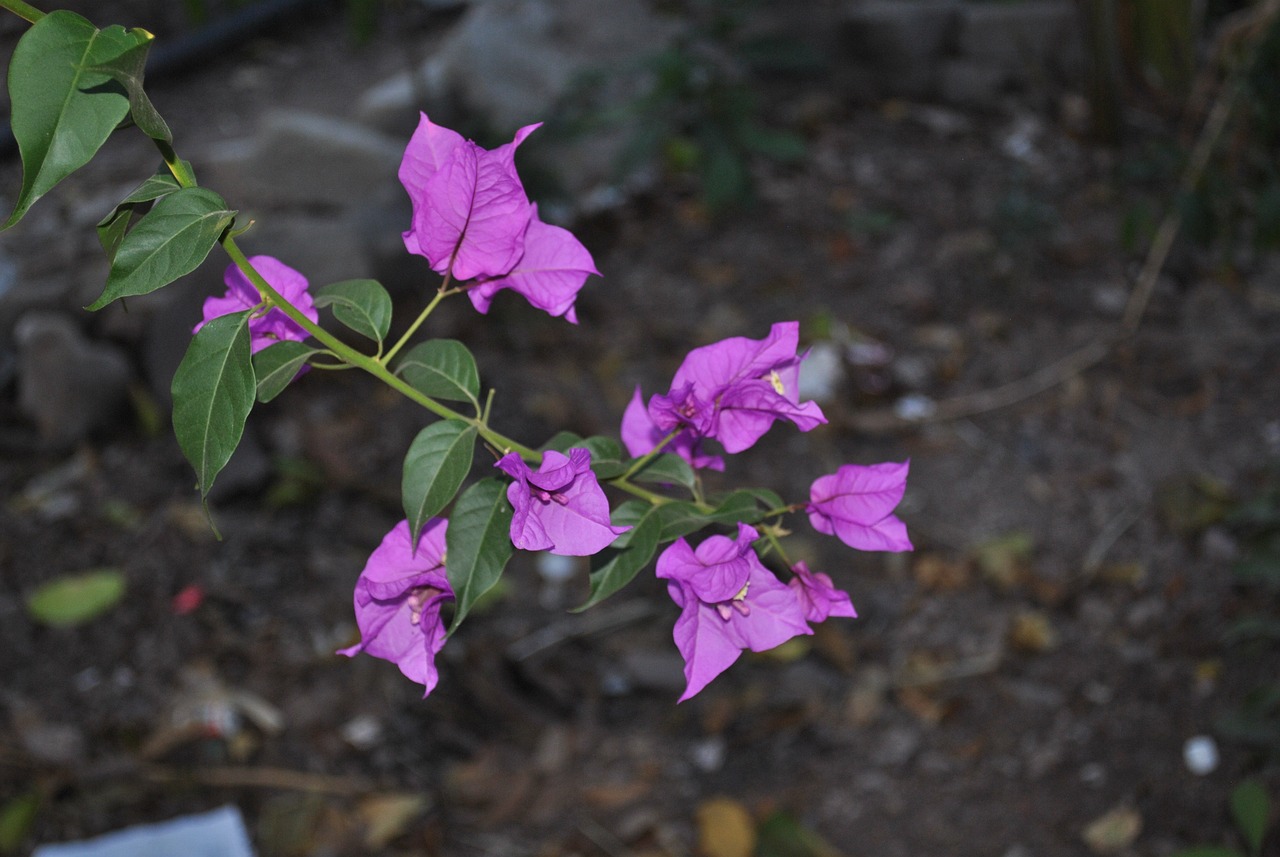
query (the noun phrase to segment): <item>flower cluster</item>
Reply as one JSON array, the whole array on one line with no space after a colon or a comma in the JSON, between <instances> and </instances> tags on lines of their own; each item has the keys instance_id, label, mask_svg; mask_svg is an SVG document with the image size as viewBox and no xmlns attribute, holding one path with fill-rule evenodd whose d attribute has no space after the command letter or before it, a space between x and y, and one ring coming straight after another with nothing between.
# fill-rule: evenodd
<instances>
[{"instance_id":1,"label":"flower cluster","mask_svg":"<svg viewBox=\"0 0 1280 857\"><path fill-rule=\"evenodd\" d=\"M673 637L685 663L686 689L680 700L692 697L748 650L758 652L776 647L831 617L856 617L851 598L826 574L786 559L777 540L782 526L761 521L804 510L813 528L859 550L900 551L912 549L904 523L893 513L904 496L908 462L847 466L813 480L808 502L765 511L737 525L735 536L712 534L693 547L684 537L668 536L655 568L680 612ZM403 235L405 246L468 296L477 310L485 313L498 290L514 290L535 307L575 322L574 302L588 275L597 273L589 253L567 230L541 222L513 166L516 148L537 126L521 128L512 142L489 152L423 116L401 163L400 176L413 204L412 225ZM799 401L799 324L791 321L774 324L764 339L730 338L691 350L677 369L667 391L644 399L638 386L623 415L619 435L632 459L613 463L613 484L655 504L668 502L626 479L666 452L676 455L696 469L725 469L724 455L748 450L780 419L806 432L827 421L817 403ZM361 642L340 652L351 657L361 651L393 662L428 694L439 680L434 658L447 639L442 610L467 588L452 577L446 555L447 520L433 516L421 524L416 540L409 520L401 521L386 535L358 577L354 599ZM503 450L494 467L511 480L505 486L511 548L590 557L619 542L632 526L616 525L587 444L562 451ZM253 353L279 341L306 339L307 331L261 294L234 265L226 271L227 294L206 300L202 325L217 316L247 310ZM315 323L317 316L304 276L274 258L259 256L249 261L278 295ZM761 556L774 548L785 569L785 582L765 565ZM694 488L691 507L704 515L714 510ZM651 538L646 564L656 551Z\"/></svg>"}]
</instances>

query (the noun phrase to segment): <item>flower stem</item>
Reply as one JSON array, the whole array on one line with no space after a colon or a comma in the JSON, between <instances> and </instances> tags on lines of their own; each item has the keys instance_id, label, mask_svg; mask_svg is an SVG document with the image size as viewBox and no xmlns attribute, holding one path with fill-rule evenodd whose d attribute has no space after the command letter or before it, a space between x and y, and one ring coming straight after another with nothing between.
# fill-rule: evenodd
<instances>
[{"instance_id":1,"label":"flower stem","mask_svg":"<svg viewBox=\"0 0 1280 857\"><path fill-rule=\"evenodd\" d=\"M636 459L628 469L617 479L626 480L641 470L660 454L665 446L678 434L681 428L677 427L670 432L663 438L647 453Z\"/></svg>"},{"instance_id":2,"label":"flower stem","mask_svg":"<svg viewBox=\"0 0 1280 857\"><path fill-rule=\"evenodd\" d=\"M264 297L333 353L339 359L368 373L411 400L442 418L462 421L476 428L481 437L494 446L505 451L514 451L532 463L540 463L540 453L493 430L480 419L463 415L425 395L391 372L379 361L348 346L305 315L273 288L249 262L232 237L228 235L222 238L222 246L232 260Z\"/></svg>"},{"instance_id":3,"label":"flower stem","mask_svg":"<svg viewBox=\"0 0 1280 857\"><path fill-rule=\"evenodd\" d=\"M378 361L383 367L387 365L417 331L430 315L439 303L447 296L457 292L449 288L452 272L449 271L434 297L400 338Z\"/></svg>"},{"instance_id":4,"label":"flower stem","mask_svg":"<svg viewBox=\"0 0 1280 857\"><path fill-rule=\"evenodd\" d=\"M26 3L21 0L0 0L0 7L9 11L27 21L33 24L37 22L45 16L45 13Z\"/></svg>"}]
</instances>

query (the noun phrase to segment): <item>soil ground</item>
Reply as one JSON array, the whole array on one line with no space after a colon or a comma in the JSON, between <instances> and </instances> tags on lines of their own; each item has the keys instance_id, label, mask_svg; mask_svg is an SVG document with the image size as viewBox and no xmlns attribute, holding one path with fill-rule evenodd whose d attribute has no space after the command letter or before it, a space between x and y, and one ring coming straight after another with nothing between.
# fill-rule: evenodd
<instances>
[{"instance_id":1,"label":"soil ground","mask_svg":"<svg viewBox=\"0 0 1280 857\"><path fill-rule=\"evenodd\" d=\"M897 431L869 432L866 418L913 394L938 402L1014 383L1116 330L1140 256L1122 242L1124 220L1143 193L1115 179L1131 152L1101 151L1066 133L1047 112L1009 106L970 116L909 104L848 104L810 80L779 101L814 105L804 166L755 165L761 200L751 211L713 220L676 184L578 228L604 274L582 292L577 328L501 298L488 318L446 311L431 332L472 343L487 383L498 389L495 424L535 443L559 429L611 434L635 384L656 393L690 347L734 335L762 337L772 321L800 319L807 343L838 342L841 354L890 357L850 363L823 406L832 424L803 435L784 425L731 463L723 484L771 486L793 500L842 463L912 460L902 515L917 549L910 555L855 554L796 518L791 550L850 590L860 618L827 624L804 646L741 661L691 702L675 705L683 684L670 630L677 611L651 574L583 617L565 612L585 594L586 565L563 587L546 582L527 555L512 561L502 593L444 648L440 686L427 700L388 663L332 656L355 633L349 592L368 552L398 518L399 461L422 416L355 375L309 376L255 416L250 430L276 462L267 486L216 502L221 543L209 533L175 442L135 421L68 454L45 451L4 390L4 456L0 461L0 662L8 727L0 736L0 802L38 788L45 796L24 848L233 803L246 814L260 854L684 855L697 852L699 831L734 828L711 800L728 797L780 833L789 818L842 854L1055 857L1096 853L1163 857L1192 844L1238 844L1226 808L1229 791L1249 774L1280 785L1263 751L1220 730L1277 671L1274 648L1229 646L1223 636L1244 617L1276 614L1274 600L1236 582L1231 569L1250 544L1224 512L1276 485L1266 466L1280 457L1280 289L1275 258L1251 256L1226 267L1180 246L1137 329L1094 366L1010 403ZM156 88L155 100L180 136L237 137L279 102L320 107L386 74L405 32L384 31L372 49L351 49L341 22L327 18ZM125 571L129 595L91 625L56 631L31 622L22 599L52 576L105 565ZM1222 761L1202 777L1183 764L1185 741L1216 734ZM114 153L107 169L151 170L141 150ZM206 594L193 613L175 612L173 597L194 584ZM88 232L63 261L72 277L94 240ZM387 841L367 839L371 819L390 824ZM23 263L42 248L5 246ZM4 187L17 186L17 165L4 164Z\"/></svg>"}]
</instances>

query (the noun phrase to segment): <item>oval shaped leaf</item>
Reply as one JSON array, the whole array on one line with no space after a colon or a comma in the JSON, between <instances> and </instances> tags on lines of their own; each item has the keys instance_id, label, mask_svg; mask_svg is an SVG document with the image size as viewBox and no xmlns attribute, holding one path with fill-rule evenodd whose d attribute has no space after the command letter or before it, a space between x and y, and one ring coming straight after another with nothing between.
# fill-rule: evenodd
<instances>
[{"instance_id":1,"label":"oval shaped leaf","mask_svg":"<svg viewBox=\"0 0 1280 857\"><path fill-rule=\"evenodd\" d=\"M591 468L599 479L607 480L622 475L628 468L627 460L620 443L612 438L604 436L593 436L586 439L580 444L591 452Z\"/></svg>"},{"instance_id":2,"label":"oval shaped leaf","mask_svg":"<svg viewBox=\"0 0 1280 857\"><path fill-rule=\"evenodd\" d=\"M658 545L662 527L657 507L653 507L629 533L630 537L627 548L616 551L607 551L596 556L604 560L590 572L590 594L587 601L570 612L581 612L599 603L629 583L652 559Z\"/></svg>"},{"instance_id":3,"label":"oval shaped leaf","mask_svg":"<svg viewBox=\"0 0 1280 857\"><path fill-rule=\"evenodd\" d=\"M404 461L402 484L402 499L412 534L411 543L416 545L420 529L428 519L439 512L452 500L470 469L473 460L476 429L461 420L445 420L428 426L420 431L412 443Z\"/></svg>"},{"instance_id":4,"label":"oval shaped leaf","mask_svg":"<svg viewBox=\"0 0 1280 857\"><path fill-rule=\"evenodd\" d=\"M23 180L15 208L3 228L16 224L35 201L92 158L129 111L129 101L120 86L101 86L110 79L92 67L112 62L138 44L139 36L116 25L100 31L78 14L60 9L44 16L25 33L14 50L9 69L8 85L11 101L11 129L18 144L23 166Z\"/></svg>"},{"instance_id":5,"label":"oval shaped leaf","mask_svg":"<svg viewBox=\"0 0 1280 857\"><path fill-rule=\"evenodd\" d=\"M480 389L478 369L474 357L464 344L455 340L439 339L422 343L410 350L399 363L396 371L413 387L428 396L455 401L469 401L477 406Z\"/></svg>"},{"instance_id":6,"label":"oval shaped leaf","mask_svg":"<svg viewBox=\"0 0 1280 857\"><path fill-rule=\"evenodd\" d=\"M701 529L709 523L707 516L703 513L692 503L676 501L657 507L658 516L662 524L662 530L659 538L661 542L670 541Z\"/></svg>"},{"instance_id":7,"label":"oval shaped leaf","mask_svg":"<svg viewBox=\"0 0 1280 857\"><path fill-rule=\"evenodd\" d=\"M514 549L510 539L510 525L514 512L506 497L506 482L491 477L479 481L465 491L454 506L446 533L446 573L456 598L455 613L448 633L453 633L478 599L497 583Z\"/></svg>"},{"instance_id":8,"label":"oval shaped leaf","mask_svg":"<svg viewBox=\"0 0 1280 857\"><path fill-rule=\"evenodd\" d=\"M96 310L121 297L150 293L191 272L201 264L234 217L235 212L227 209L220 195L203 188L182 188L159 199L152 208L122 240L114 257L103 294L86 309Z\"/></svg>"},{"instance_id":9,"label":"oval shaped leaf","mask_svg":"<svg viewBox=\"0 0 1280 857\"><path fill-rule=\"evenodd\" d=\"M202 495L206 497L217 474L225 466L238 444L254 401L256 386L250 351L250 336L247 323L249 310L216 318L204 325L195 335L174 376L172 387L174 428L178 443L196 471Z\"/></svg>"},{"instance_id":10,"label":"oval shaped leaf","mask_svg":"<svg viewBox=\"0 0 1280 857\"><path fill-rule=\"evenodd\" d=\"M312 348L300 342L289 340L283 340L265 348L252 356L258 401L265 403L270 401L281 393L297 376L311 356L320 353L320 349Z\"/></svg>"},{"instance_id":11,"label":"oval shaped leaf","mask_svg":"<svg viewBox=\"0 0 1280 857\"><path fill-rule=\"evenodd\" d=\"M392 301L385 288L373 279L356 279L331 284L320 289L315 293L314 302L317 307L331 306L335 318L347 327L380 344L386 337L392 317Z\"/></svg>"},{"instance_id":12,"label":"oval shaped leaf","mask_svg":"<svg viewBox=\"0 0 1280 857\"><path fill-rule=\"evenodd\" d=\"M118 204L116 208L97 224L97 230L100 242L106 252L109 264L114 261L116 253L126 234L138 205L152 201L175 191L181 187L175 178L166 169L150 177Z\"/></svg>"},{"instance_id":13,"label":"oval shaped leaf","mask_svg":"<svg viewBox=\"0 0 1280 857\"><path fill-rule=\"evenodd\" d=\"M113 607L122 598L125 588L124 574L116 569L105 568L59 578L43 585L28 597L26 605L31 616L41 623L56 627L70 627L90 621Z\"/></svg>"},{"instance_id":14,"label":"oval shaped leaf","mask_svg":"<svg viewBox=\"0 0 1280 857\"><path fill-rule=\"evenodd\" d=\"M570 448L583 445L583 438L579 435L573 432L566 430L561 430L554 435L549 439L540 447L540 451L554 450L558 452L567 453Z\"/></svg>"},{"instance_id":15,"label":"oval shaped leaf","mask_svg":"<svg viewBox=\"0 0 1280 857\"><path fill-rule=\"evenodd\" d=\"M707 519L712 522L727 524L745 523L753 524L763 519L765 510L760 508L756 493L750 489L741 489L732 492L716 501L716 509L707 515Z\"/></svg>"},{"instance_id":16,"label":"oval shaped leaf","mask_svg":"<svg viewBox=\"0 0 1280 857\"><path fill-rule=\"evenodd\" d=\"M665 453L657 456L641 470L632 476L633 480L653 483L676 484L692 489L696 478L693 470L685 460L676 454Z\"/></svg>"}]
</instances>

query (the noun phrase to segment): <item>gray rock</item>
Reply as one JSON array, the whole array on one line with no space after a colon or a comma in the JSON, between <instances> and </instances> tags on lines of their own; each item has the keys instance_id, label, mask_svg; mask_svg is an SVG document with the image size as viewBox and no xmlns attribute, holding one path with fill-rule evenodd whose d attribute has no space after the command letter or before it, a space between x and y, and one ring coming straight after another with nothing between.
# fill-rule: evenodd
<instances>
[{"instance_id":1,"label":"gray rock","mask_svg":"<svg viewBox=\"0 0 1280 857\"><path fill-rule=\"evenodd\" d=\"M605 15L594 0L490 0L472 5L456 28L420 69L393 77L370 88L359 101L354 114L371 126L399 135L415 126L419 110L445 125L486 126L505 138L519 127L547 119L557 101L565 95L579 74L591 70L624 71L639 58L657 53L672 42L680 27L674 20L657 15L642 0L612 0ZM537 135L527 145L540 149L548 165L573 164L557 171L576 205L592 194L597 202L615 198L603 189L613 184L617 154L630 136L625 132L602 133L550 147ZM638 77L621 75L613 96L621 99L640 84Z\"/></svg>"},{"instance_id":2,"label":"gray rock","mask_svg":"<svg viewBox=\"0 0 1280 857\"><path fill-rule=\"evenodd\" d=\"M296 111L273 111L253 139L221 143L208 151L202 177L210 185L223 189L226 197L247 205L322 205L338 207L349 205L394 184L403 152L403 142L355 123L327 116Z\"/></svg>"},{"instance_id":3,"label":"gray rock","mask_svg":"<svg viewBox=\"0 0 1280 857\"><path fill-rule=\"evenodd\" d=\"M945 103L966 107L991 106L1011 79L1010 73L1000 65L967 58L946 60L941 63L938 80L938 96Z\"/></svg>"},{"instance_id":4,"label":"gray rock","mask_svg":"<svg viewBox=\"0 0 1280 857\"><path fill-rule=\"evenodd\" d=\"M882 94L918 98L931 97L936 91L939 63L953 36L961 5L958 0L877 0L852 7L843 26L845 59L873 70Z\"/></svg>"},{"instance_id":5,"label":"gray rock","mask_svg":"<svg viewBox=\"0 0 1280 857\"><path fill-rule=\"evenodd\" d=\"M963 6L957 34L957 51L965 59L999 67L1014 78L1025 83L1033 83L1042 78L1047 70L1061 75L1081 66L1082 34L1076 4L1062 0L1027 0L1019 3L970 3Z\"/></svg>"},{"instance_id":6,"label":"gray rock","mask_svg":"<svg viewBox=\"0 0 1280 857\"><path fill-rule=\"evenodd\" d=\"M18 402L21 412L35 423L43 440L53 448L69 448L95 432L110 427L124 410L132 373L126 356L113 345L88 340L74 322L60 313L33 310L22 317L14 330L18 351Z\"/></svg>"}]
</instances>

